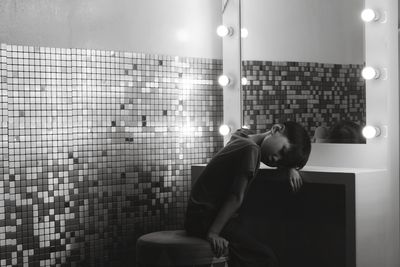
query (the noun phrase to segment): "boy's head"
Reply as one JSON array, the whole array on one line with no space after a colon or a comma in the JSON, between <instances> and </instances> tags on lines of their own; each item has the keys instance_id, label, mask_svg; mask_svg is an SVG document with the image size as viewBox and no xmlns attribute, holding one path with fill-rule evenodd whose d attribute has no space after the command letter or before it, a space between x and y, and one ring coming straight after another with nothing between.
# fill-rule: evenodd
<instances>
[{"instance_id":1,"label":"boy's head","mask_svg":"<svg viewBox=\"0 0 400 267\"><path fill-rule=\"evenodd\" d=\"M287 122L274 125L271 129L271 134L264 138L263 142L261 144L261 161L265 164L272 167L284 167L301 169L305 165L308 160L311 149L310 137L304 127L295 122Z\"/></svg>"}]
</instances>

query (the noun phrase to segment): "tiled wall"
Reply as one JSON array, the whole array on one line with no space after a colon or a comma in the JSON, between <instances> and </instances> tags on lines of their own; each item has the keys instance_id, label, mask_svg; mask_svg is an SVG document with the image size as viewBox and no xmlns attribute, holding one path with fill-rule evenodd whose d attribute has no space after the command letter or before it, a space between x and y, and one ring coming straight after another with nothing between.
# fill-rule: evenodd
<instances>
[{"instance_id":1,"label":"tiled wall","mask_svg":"<svg viewBox=\"0 0 400 267\"><path fill-rule=\"evenodd\" d=\"M217 77L222 71L222 60L177 57L125 52L1 45L0 126L0 266L127 266L133 260L135 239L143 233L157 230L181 228L185 205L190 186L190 165L207 162L224 143L217 130L222 121L222 89L216 84ZM365 121L364 83L358 78L361 66L324 65L311 63L278 63L246 61L244 73L251 83L245 87L244 118L257 130L264 130L278 120L287 118L308 124L311 130L318 125L328 124L338 118Z\"/></svg>"},{"instance_id":2,"label":"tiled wall","mask_svg":"<svg viewBox=\"0 0 400 267\"><path fill-rule=\"evenodd\" d=\"M365 83L361 76L362 65L349 65L297 62L247 61L243 61L243 76L247 77L249 84L243 87L244 101L243 112L245 123L251 126L252 130L263 131L270 128L272 124L287 120L296 121L303 124L309 131L310 136L314 135L315 127L322 126L330 127L340 120L350 120L361 125L365 124L366 113L365 104Z\"/></svg>"},{"instance_id":3,"label":"tiled wall","mask_svg":"<svg viewBox=\"0 0 400 267\"><path fill-rule=\"evenodd\" d=\"M222 62L218 60L176 57L123 52L1 45L0 172L0 266L123 266L133 260L133 248L137 237L144 233L161 229L182 228L184 210L190 187L190 166L195 163L205 163L223 144L217 128L222 122L222 91L215 81L222 70Z\"/></svg>"}]
</instances>

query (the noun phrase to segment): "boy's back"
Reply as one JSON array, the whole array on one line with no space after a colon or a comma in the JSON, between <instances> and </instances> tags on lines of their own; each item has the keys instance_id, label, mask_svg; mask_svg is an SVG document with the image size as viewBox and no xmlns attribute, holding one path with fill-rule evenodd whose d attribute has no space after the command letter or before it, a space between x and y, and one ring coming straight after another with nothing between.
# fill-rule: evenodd
<instances>
[{"instance_id":1,"label":"boy's back","mask_svg":"<svg viewBox=\"0 0 400 267\"><path fill-rule=\"evenodd\" d=\"M240 178L246 176L251 181L255 175L260 163L260 149L258 145L248 138L248 131L241 129L234 133L229 143L215 155L195 182L193 186L188 204L187 213L187 218L195 218L193 223L200 223L199 220L202 220L202 225L196 234L199 235L204 235L207 228L212 222L224 201L229 193L237 194L240 190L236 181ZM189 227L191 229L200 227Z\"/></svg>"}]
</instances>

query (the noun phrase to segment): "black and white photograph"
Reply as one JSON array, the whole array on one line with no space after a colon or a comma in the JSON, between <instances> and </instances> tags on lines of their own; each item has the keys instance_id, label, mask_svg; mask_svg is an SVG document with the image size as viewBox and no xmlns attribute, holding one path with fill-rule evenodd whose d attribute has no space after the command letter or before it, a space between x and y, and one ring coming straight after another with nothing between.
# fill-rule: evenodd
<instances>
[{"instance_id":1,"label":"black and white photograph","mask_svg":"<svg viewBox=\"0 0 400 267\"><path fill-rule=\"evenodd\" d=\"M0 0L0 267L400 267L400 97L399 74L400 6L397 0Z\"/></svg>"}]
</instances>

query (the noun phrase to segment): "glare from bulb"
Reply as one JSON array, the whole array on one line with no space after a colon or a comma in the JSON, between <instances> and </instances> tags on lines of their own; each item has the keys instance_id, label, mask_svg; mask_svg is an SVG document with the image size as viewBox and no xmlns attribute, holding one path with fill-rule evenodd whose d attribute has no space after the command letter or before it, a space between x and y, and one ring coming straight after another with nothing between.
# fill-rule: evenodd
<instances>
[{"instance_id":1,"label":"glare from bulb","mask_svg":"<svg viewBox=\"0 0 400 267\"><path fill-rule=\"evenodd\" d=\"M246 77L242 77L241 82L242 85L247 85L248 83L248 79Z\"/></svg>"},{"instance_id":2,"label":"glare from bulb","mask_svg":"<svg viewBox=\"0 0 400 267\"><path fill-rule=\"evenodd\" d=\"M233 29L230 27L228 27L224 25L219 25L221 26L218 26L216 31L218 36L223 37L229 36L233 34Z\"/></svg>"},{"instance_id":3,"label":"glare from bulb","mask_svg":"<svg viewBox=\"0 0 400 267\"><path fill-rule=\"evenodd\" d=\"M362 131L363 136L367 139L370 139L379 136L381 133L381 131L379 127L377 127L368 125L364 127Z\"/></svg>"},{"instance_id":4,"label":"glare from bulb","mask_svg":"<svg viewBox=\"0 0 400 267\"><path fill-rule=\"evenodd\" d=\"M247 38L249 33L247 29L248 28L242 28L241 31L241 38Z\"/></svg>"},{"instance_id":5,"label":"glare from bulb","mask_svg":"<svg viewBox=\"0 0 400 267\"><path fill-rule=\"evenodd\" d=\"M177 38L180 42L188 42L189 40L189 35L187 31L183 30L178 30L176 34Z\"/></svg>"},{"instance_id":6,"label":"glare from bulb","mask_svg":"<svg viewBox=\"0 0 400 267\"><path fill-rule=\"evenodd\" d=\"M228 125L224 124L220 126L219 129L219 133L223 136L224 136L228 135L231 131L230 127Z\"/></svg>"},{"instance_id":7,"label":"glare from bulb","mask_svg":"<svg viewBox=\"0 0 400 267\"><path fill-rule=\"evenodd\" d=\"M362 77L367 80L376 79L378 79L380 75L380 72L376 69L372 67L368 66L366 67L364 67L362 71Z\"/></svg>"},{"instance_id":8,"label":"glare from bulb","mask_svg":"<svg viewBox=\"0 0 400 267\"><path fill-rule=\"evenodd\" d=\"M221 75L220 77L219 75L218 82L221 86L227 86L230 82L230 81L229 77L225 75Z\"/></svg>"},{"instance_id":9,"label":"glare from bulb","mask_svg":"<svg viewBox=\"0 0 400 267\"><path fill-rule=\"evenodd\" d=\"M377 21L379 18L379 14L375 11L372 9L364 9L361 14L361 17L364 22L368 22Z\"/></svg>"}]
</instances>

